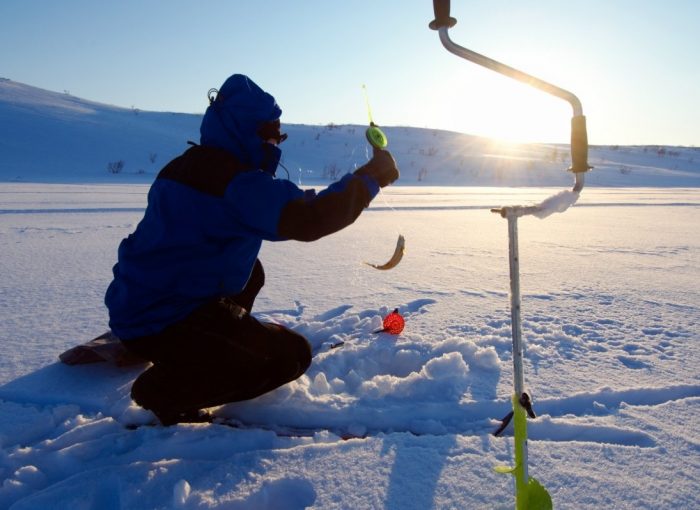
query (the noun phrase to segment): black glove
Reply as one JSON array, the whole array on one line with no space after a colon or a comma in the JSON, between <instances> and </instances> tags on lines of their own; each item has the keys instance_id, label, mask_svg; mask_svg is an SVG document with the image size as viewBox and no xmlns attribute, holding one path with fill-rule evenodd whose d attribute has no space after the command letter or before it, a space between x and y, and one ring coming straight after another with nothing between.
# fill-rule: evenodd
<instances>
[{"instance_id":1,"label":"black glove","mask_svg":"<svg viewBox=\"0 0 700 510\"><path fill-rule=\"evenodd\" d=\"M376 180L380 187L384 187L392 183L399 178L399 172L394 159L390 152L383 150L374 148L373 158L366 164L354 172L355 175L368 175Z\"/></svg>"}]
</instances>

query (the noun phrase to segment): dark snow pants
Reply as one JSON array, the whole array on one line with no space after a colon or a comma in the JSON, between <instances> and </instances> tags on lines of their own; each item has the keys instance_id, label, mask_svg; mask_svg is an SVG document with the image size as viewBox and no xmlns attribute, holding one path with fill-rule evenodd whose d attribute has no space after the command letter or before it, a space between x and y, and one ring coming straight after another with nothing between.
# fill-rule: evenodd
<instances>
[{"instance_id":1,"label":"dark snow pants","mask_svg":"<svg viewBox=\"0 0 700 510\"><path fill-rule=\"evenodd\" d=\"M154 364L137 378L132 387L131 396L137 404L153 411L164 425L185 421L200 409L254 398L300 377L308 368L311 362L311 347L303 336L278 325L260 322L250 314L255 298L264 284L264 272L259 259L244 290L236 296L218 299L203 305L183 320L168 327L159 334L123 341L125 346L140 357L150 361Z\"/></svg>"}]
</instances>

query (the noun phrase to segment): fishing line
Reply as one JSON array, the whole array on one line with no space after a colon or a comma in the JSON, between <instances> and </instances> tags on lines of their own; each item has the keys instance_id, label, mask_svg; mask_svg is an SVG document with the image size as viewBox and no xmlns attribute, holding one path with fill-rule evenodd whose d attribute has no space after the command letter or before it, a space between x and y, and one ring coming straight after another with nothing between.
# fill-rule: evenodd
<instances>
[{"instance_id":1,"label":"fishing line","mask_svg":"<svg viewBox=\"0 0 700 510\"><path fill-rule=\"evenodd\" d=\"M366 85L364 83L362 86L367 110L368 114L368 117L370 125L374 124L372 116L371 109L368 97Z\"/></svg>"}]
</instances>

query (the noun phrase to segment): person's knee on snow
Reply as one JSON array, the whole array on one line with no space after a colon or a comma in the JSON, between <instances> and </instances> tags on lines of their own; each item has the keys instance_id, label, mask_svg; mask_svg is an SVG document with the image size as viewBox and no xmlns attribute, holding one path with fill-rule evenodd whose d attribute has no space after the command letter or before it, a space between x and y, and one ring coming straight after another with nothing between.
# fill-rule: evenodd
<instances>
[{"instance_id":1,"label":"person's knee on snow","mask_svg":"<svg viewBox=\"0 0 700 510\"><path fill-rule=\"evenodd\" d=\"M297 361L298 365L297 372L293 379L294 380L306 373L312 362L312 347L308 340L303 335L296 334L296 343Z\"/></svg>"},{"instance_id":2,"label":"person's knee on snow","mask_svg":"<svg viewBox=\"0 0 700 510\"><path fill-rule=\"evenodd\" d=\"M280 376L281 385L297 379L307 371L312 361L312 348L309 342L304 336L278 324L266 324L266 327L273 333L276 338L279 353L275 358L274 362L276 369Z\"/></svg>"}]
</instances>

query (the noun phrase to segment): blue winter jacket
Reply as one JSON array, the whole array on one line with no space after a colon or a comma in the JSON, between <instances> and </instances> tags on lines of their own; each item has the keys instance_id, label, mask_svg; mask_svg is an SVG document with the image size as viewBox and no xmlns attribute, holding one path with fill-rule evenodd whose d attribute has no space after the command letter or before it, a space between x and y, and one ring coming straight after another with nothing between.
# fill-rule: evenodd
<instances>
[{"instance_id":1,"label":"blue winter jacket","mask_svg":"<svg viewBox=\"0 0 700 510\"><path fill-rule=\"evenodd\" d=\"M207 109L202 124L202 145L193 147L167 165L159 174L150 189L145 214L133 233L121 242L118 251L118 261L113 270L114 278L105 295L112 331L123 340L152 335L177 322L208 301L241 292L250 276L263 240L276 241L288 239L310 241L337 231L352 223L380 190L377 182L371 176L349 174L319 193L304 191L289 181L274 179L274 171L279 155L250 134L260 122L274 120L281 112L272 98L245 77L234 75L224 84L216 101Z\"/></svg>"},{"instance_id":2,"label":"blue winter jacket","mask_svg":"<svg viewBox=\"0 0 700 510\"><path fill-rule=\"evenodd\" d=\"M349 174L319 193L304 191L289 181L276 179L262 170L242 170L234 157L220 149L198 146L190 149L163 169L150 189L145 214L133 233L121 242L118 251L118 261L113 270L114 278L107 291L105 300L110 316L110 329L123 340L155 334L183 318L209 300L237 294L242 291L251 273L263 240L276 241L291 239L310 241L339 230L353 222L380 189L372 178Z\"/></svg>"}]
</instances>

